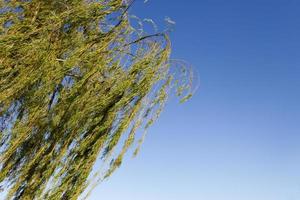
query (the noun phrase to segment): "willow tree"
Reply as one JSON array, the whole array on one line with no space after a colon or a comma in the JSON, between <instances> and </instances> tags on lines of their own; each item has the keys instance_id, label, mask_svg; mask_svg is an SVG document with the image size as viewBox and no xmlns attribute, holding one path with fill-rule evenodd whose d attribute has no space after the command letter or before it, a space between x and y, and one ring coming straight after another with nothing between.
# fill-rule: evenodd
<instances>
[{"instance_id":1,"label":"willow tree","mask_svg":"<svg viewBox=\"0 0 300 200\"><path fill-rule=\"evenodd\" d=\"M1 138L0 179L2 190L7 191L7 199L73 199L84 198L83 194L90 186L107 177L121 164L123 156L131 146L138 149L143 137L139 132L149 127L158 116L167 98L169 89L176 87L176 93L184 99L189 97L190 72L179 64L173 65L170 59L170 43L166 33L148 33L143 31L142 20L139 20L135 27L131 25L133 20L128 13L129 3L119 0L28 0L24 1L10 0L0 0L0 124ZM89 176L97 159L102 159L101 172L93 174L94 179Z\"/></svg>"}]
</instances>

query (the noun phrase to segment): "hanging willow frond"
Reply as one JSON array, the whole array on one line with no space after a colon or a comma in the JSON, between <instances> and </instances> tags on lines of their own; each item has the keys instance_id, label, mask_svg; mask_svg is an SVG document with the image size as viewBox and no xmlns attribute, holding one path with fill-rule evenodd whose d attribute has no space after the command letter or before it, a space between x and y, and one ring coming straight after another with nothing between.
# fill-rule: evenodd
<instances>
[{"instance_id":1,"label":"hanging willow frond","mask_svg":"<svg viewBox=\"0 0 300 200\"><path fill-rule=\"evenodd\" d=\"M108 160L111 164L104 169L104 177L109 177L114 170L121 165L122 159L129 147L137 143L136 132L141 129L147 129L159 115L168 95L168 91L175 85L178 90L178 95L184 99L190 96L189 74L184 72L177 76L170 61L170 42L167 35L163 33L148 34L132 27L127 12L130 5L121 0L53 0L7 1L1 0L0 5L0 145L0 177L1 187L8 191L7 199L77 199L88 186L88 178L97 159L100 155L104 161ZM111 156L123 136L127 137L124 144L116 158Z\"/></svg>"}]
</instances>

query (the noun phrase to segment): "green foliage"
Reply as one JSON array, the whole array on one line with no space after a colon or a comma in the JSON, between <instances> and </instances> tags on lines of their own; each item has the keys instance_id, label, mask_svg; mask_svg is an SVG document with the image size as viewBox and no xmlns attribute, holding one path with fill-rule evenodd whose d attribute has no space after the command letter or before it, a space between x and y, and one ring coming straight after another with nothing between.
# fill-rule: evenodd
<instances>
[{"instance_id":1,"label":"green foliage","mask_svg":"<svg viewBox=\"0 0 300 200\"><path fill-rule=\"evenodd\" d=\"M110 162L109 166L103 169L103 178L109 177L121 164L123 156L132 145L140 146L142 139L136 141L136 131L150 127L160 113L172 86L178 87L178 95L182 95L183 100L190 97L188 72L176 79L176 72L171 69L170 52L170 43L167 35L163 33L146 34L141 27L135 28L131 26L131 19L127 12L130 5L121 0L88 0L51 0L7 1L1 0L0 9L0 125L1 136L0 179L3 188L9 191L7 199L78 199L88 186L90 172L100 154L104 162ZM117 155L113 156L117 146L122 140L125 136L125 141Z\"/></svg>"}]
</instances>

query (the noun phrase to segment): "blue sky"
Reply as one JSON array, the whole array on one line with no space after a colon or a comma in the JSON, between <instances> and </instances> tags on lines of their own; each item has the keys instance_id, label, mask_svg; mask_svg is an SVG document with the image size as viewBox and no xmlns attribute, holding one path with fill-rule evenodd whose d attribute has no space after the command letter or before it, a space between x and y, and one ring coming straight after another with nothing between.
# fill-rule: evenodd
<instances>
[{"instance_id":1,"label":"blue sky","mask_svg":"<svg viewBox=\"0 0 300 200\"><path fill-rule=\"evenodd\" d=\"M166 15L176 22L175 30L171 34L173 50L172 57L186 60L193 65L200 78L200 87L192 99L184 105L178 104L175 99L171 100L159 120L151 129L138 157L134 159L127 158L121 168L107 181L97 187L90 199L95 200L103 199L114 200L270 200L300 200L300 192L300 82L300 1L296 0L188 0L184 1L151 0L144 5L141 0L136 2L131 12L142 18L151 18L162 28Z\"/></svg>"}]
</instances>

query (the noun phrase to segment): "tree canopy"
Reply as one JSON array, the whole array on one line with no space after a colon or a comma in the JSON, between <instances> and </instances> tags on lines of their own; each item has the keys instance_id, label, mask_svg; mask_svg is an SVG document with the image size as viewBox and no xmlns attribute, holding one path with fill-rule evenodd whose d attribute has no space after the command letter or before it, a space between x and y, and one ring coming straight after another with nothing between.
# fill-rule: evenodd
<instances>
[{"instance_id":1,"label":"tree canopy","mask_svg":"<svg viewBox=\"0 0 300 200\"><path fill-rule=\"evenodd\" d=\"M131 4L122 0L1 0L0 5L0 143L0 180L2 189L8 191L7 199L79 199L88 188L92 188L98 181L108 177L120 166L123 158L129 147L134 146L136 154L144 136L140 132L149 127L158 117L167 99L169 91L174 88L177 95L182 97L183 101L190 97L191 71L181 62L175 62L170 59L170 42L167 32L146 32L142 24L152 20L140 20L127 14ZM95 174L96 180L89 177L97 159L102 159L101 172ZM134 20L138 22L136 26L131 25Z\"/></svg>"}]
</instances>

